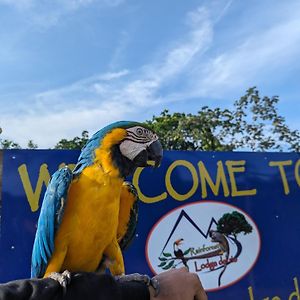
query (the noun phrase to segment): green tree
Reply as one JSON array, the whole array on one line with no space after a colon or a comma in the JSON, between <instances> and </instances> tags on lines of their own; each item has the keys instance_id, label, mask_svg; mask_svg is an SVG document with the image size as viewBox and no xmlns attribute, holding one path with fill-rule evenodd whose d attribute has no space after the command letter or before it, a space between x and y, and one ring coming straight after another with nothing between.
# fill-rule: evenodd
<instances>
[{"instance_id":1,"label":"green tree","mask_svg":"<svg viewBox=\"0 0 300 300\"><path fill-rule=\"evenodd\" d=\"M83 147L86 143L89 138L89 134L88 131L84 130L81 135L81 137L79 137L77 136L72 139L68 140L69 139L63 139L58 142L55 146L54 148L57 149L82 149Z\"/></svg>"},{"instance_id":2,"label":"green tree","mask_svg":"<svg viewBox=\"0 0 300 300\"><path fill-rule=\"evenodd\" d=\"M8 139L3 139L5 140L0 140L0 149L22 149L22 147L17 143L13 141ZM37 149L38 147L39 146L32 141L34 140L29 140L26 148L24 149Z\"/></svg>"},{"instance_id":3,"label":"green tree","mask_svg":"<svg viewBox=\"0 0 300 300\"><path fill-rule=\"evenodd\" d=\"M206 106L201 108L197 114L176 113L170 114L168 110L164 110L159 116L153 116L152 120L146 121L146 124L155 130L161 138L164 148L171 150L196 150L229 151L239 149L258 151L274 150L279 151L287 150L292 151L300 151L300 132L297 130L291 130L287 125L284 118L278 112L277 105L279 100L278 96L268 97L261 97L257 89L254 87L247 90L246 94L233 103L233 110L216 108L212 109Z\"/></svg>"},{"instance_id":4,"label":"green tree","mask_svg":"<svg viewBox=\"0 0 300 300\"><path fill-rule=\"evenodd\" d=\"M197 115L181 113L175 113L171 115L168 110L164 110L159 117L154 116L151 121L146 121L146 124L152 128L160 137L164 149L173 150L211 150L218 151L233 150L233 146L225 142L221 132L223 126L229 126L232 118L231 112L227 109L223 110L219 108L211 109L206 106L199 111Z\"/></svg>"},{"instance_id":5,"label":"green tree","mask_svg":"<svg viewBox=\"0 0 300 300\"><path fill-rule=\"evenodd\" d=\"M2 140L1 138L0 143L0 148L3 149L21 149L21 146L17 143L11 140L6 139Z\"/></svg>"},{"instance_id":6,"label":"green tree","mask_svg":"<svg viewBox=\"0 0 300 300\"><path fill-rule=\"evenodd\" d=\"M16 143L10 140L6 139L2 140L0 137L0 149L18 149L20 148L19 144ZM2 129L0 126L0 134L2 133Z\"/></svg>"},{"instance_id":7,"label":"green tree","mask_svg":"<svg viewBox=\"0 0 300 300\"><path fill-rule=\"evenodd\" d=\"M21 147L18 143L8 139L4 139L3 141L0 137L0 149L21 149ZM39 146L32 141L34 140L29 140L27 145L26 149L37 149L38 147ZM0 134L2 133L2 129L0 126Z\"/></svg>"},{"instance_id":8,"label":"green tree","mask_svg":"<svg viewBox=\"0 0 300 300\"><path fill-rule=\"evenodd\" d=\"M239 233L244 232L244 234L246 234L251 233L253 229L252 227L247 221L243 214L240 213L236 211L231 212L233 213L227 213L222 216L217 223L217 231L225 235L232 235L236 236Z\"/></svg>"},{"instance_id":9,"label":"green tree","mask_svg":"<svg viewBox=\"0 0 300 300\"><path fill-rule=\"evenodd\" d=\"M28 149L37 149L38 147L39 146L32 141L34 140L29 140L27 146Z\"/></svg>"},{"instance_id":10,"label":"green tree","mask_svg":"<svg viewBox=\"0 0 300 300\"><path fill-rule=\"evenodd\" d=\"M233 112L232 125L224 128L224 134L227 134L230 144L235 145L235 148L248 148L254 151L260 151L273 150L280 151L287 150L300 152L300 132L289 128L285 121L285 118L278 113L277 105L279 101L279 96L267 97L268 96L261 97L258 90L254 87L247 90L246 94L234 103L234 108Z\"/></svg>"}]
</instances>

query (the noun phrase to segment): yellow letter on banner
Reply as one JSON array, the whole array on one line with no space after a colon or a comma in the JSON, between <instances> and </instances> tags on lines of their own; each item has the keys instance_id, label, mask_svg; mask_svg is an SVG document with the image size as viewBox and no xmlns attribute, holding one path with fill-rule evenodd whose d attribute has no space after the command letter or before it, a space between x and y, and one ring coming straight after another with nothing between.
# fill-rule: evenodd
<instances>
[{"instance_id":1,"label":"yellow letter on banner","mask_svg":"<svg viewBox=\"0 0 300 300\"><path fill-rule=\"evenodd\" d=\"M232 196L243 196L254 195L258 192L257 191L256 189L246 190L237 190L237 188L236 181L234 173L243 172L245 172L245 168L244 166L246 162L244 161L246 160L242 160L240 161L226 161L226 165L228 170L229 175L231 184L231 190Z\"/></svg>"},{"instance_id":2,"label":"yellow letter on banner","mask_svg":"<svg viewBox=\"0 0 300 300\"><path fill-rule=\"evenodd\" d=\"M284 192L286 195L289 194L290 191L284 168L284 166L287 166L292 165L292 160L288 160L286 161L271 161L269 162L269 166L274 167L272 166L277 166L279 169L283 185L284 189Z\"/></svg>"},{"instance_id":3,"label":"yellow letter on banner","mask_svg":"<svg viewBox=\"0 0 300 300\"><path fill-rule=\"evenodd\" d=\"M254 300L253 289L251 285L250 287L248 287L249 296L250 300Z\"/></svg>"},{"instance_id":4,"label":"yellow letter on banner","mask_svg":"<svg viewBox=\"0 0 300 300\"><path fill-rule=\"evenodd\" d=\"M47 186L50 179L50 175L48 170L47 168L47 164L42 164L40 168L38 179L34 192L28 175L28 173L27 168L25 164L22 164L18 169L23 186L32 212L34 212L38 210L39 204L39 200L41 193L43 183Z\"/></svg>"},{"instance_id":5,"label":"yellow letter on banner","mask_svg":"<svg viewBox=\"0 0 300 300\"><path fill-rule=\"evenodd\" d=\"M295 167L295 171L294 171L295 173L295 177L298 185L300 188L300 171L299 173L300 165L300 159L299 159L296 164Z\"/></svg>"},{"instance_id":6,"label":"yellow letter on banner","mask_svg":"<svg viewBox=\"0 0 300 300\"><path fill-rule=\"evenodd\" d=\"M143 194L140 189L139 186L139 178L144 168L140 167L138 167L135 172L133 176L133 181L132 179L133 184L137 190L139 199L145 203L153 203L161 201L167 198L167 193L165 192L157 196L151 197L149 197Z\"/></svg>"},{"instance_id":7,"label":"yellow letter on banner","mask_svg":"<svg viewBox=\"0 0 300 300\"><path fill-rule=\"evenodd\" d=\"M165 180L166 182L166 186L169 193L174 199L179 201L183 201L187 199L193 195L196 191L199 183L197 173L195 168L190 162L183 160L178 160L173 162L170 166L167 171ZM173 187L171 183L171 175L173 171L177 166L183 166L187 168L190 172L192 176L192 179L193 185L189 192L185 194L179 194Z\"/></svg>"},{"instance_id":8,"label":"yellow letter on banner","mask_svg":"<svg viewBox=\"0 0 300 300\"><path fill-rule=\"evenodd\" d=\"M295 300L300 299L300 295L299 290L298 281L296 277L292 280L294 280L295 291L291 293L288 299L291 300Z\"/></svg>"},{"instance_id":9,"label":"yellow letter on banner","mask_svg":"<svg viewBox=\"0 0 300 300\"><path fill-rule=\"evenodd\" d=\"M199 161L198 165L200 174L202 193L202 197L204 200L207 196L207 191L206 182L210 187L216 197L219 193L220 184L222 184L225 197L229 196L229 189L227 183L223 165L222 161L218 161L217 164L218 168L217 169L216 182L214 183L209 174L203 162Z\"/></svg>"}]
</instances>

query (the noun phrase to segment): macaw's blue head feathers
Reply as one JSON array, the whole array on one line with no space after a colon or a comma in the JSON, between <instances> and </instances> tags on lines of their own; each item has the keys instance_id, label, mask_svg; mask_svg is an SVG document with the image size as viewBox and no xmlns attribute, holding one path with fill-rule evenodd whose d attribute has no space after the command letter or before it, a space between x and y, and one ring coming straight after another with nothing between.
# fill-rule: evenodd
<instances>
[{"instance_id":1,"label":"macaw's blue head feathers","mask_svg":"<svg viewBox=\"0 0 300 300\"><path fill-rule=\"evenodd\" d=\"M93 164L96 163L100 164L108 169L112 167L116 168L121 177L125 177L133 173L136 167L144 167L150 164L157 166L160 164L163 151L157 135L148 127L142 123L127 121L120 121L111 124L96 132L86 144L83 148L77 164L74 170L74 174L80 174L84 168Z\"/></svg>"}]
</instances>

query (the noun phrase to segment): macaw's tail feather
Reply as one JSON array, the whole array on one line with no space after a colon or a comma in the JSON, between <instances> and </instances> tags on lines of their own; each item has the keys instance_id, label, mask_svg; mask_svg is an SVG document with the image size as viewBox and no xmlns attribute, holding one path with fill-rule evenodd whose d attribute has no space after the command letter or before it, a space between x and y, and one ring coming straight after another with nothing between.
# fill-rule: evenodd
<instances>
[{"instance_id":1,"label":"macaw's tail feather","mask_svg":"<svg viewBox=\"0 0 300 300\"><path fill-rule=\"evenodd\" d=\"M118 239L120 247L122 251L126 250L135 237L136 230L138 218L138 194L136 188L129 182L124 182L122 188L120 203L119 223L118 234Z\"/></svg>"},{"instance_id":2,"label":"macaw's tail feather","mask_svg":"<svg viewBox=\"0 0 300 300\"><path fill-rule=\"evenodd\" d=\"M54 240L55 234L61 222L66 204L67 200L67 194L73 175L71 171L68 167L64 167L54 173L48 186L43 200L34 243L33 247L31 267L31 278L39 278L43 277L51 257L54 250Z\"/></svg>"}]
</instances>

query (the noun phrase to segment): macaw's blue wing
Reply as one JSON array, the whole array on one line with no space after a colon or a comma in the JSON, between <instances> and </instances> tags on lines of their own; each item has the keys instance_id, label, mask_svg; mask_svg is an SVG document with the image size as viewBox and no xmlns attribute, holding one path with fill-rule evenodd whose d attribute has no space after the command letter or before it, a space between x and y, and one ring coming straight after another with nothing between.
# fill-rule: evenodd
<instances>
[{"instance_id":1,"label":"macaw's blue wing","mask_svg":"<svg viewBox=\"0 0 300 300\"><path fill-rule=\"evenodd\" d=\"M121 193L120 204L119 220L118 233L118 241L121 249L125 251L133 240L136 232L137 223L138 219L138 196L136 188L132 184L128 182L124 182Z\"/></svg>"},{"instance_id":2,"label":"macaw's blue wing","mask_svg":"<svg viewBox=\"0 0 300 300\"><path fill-rule=\"evenodd\" d=\"M31 270L31 277L42 277L45 273L49 260L54 250L54 244L55 234L61 222L66 204L68 190L73 177L72 171L67 166L54 173L48 186L44 197L38 222L38 226L33 247Z\"/></svg>"}]
</instances>

